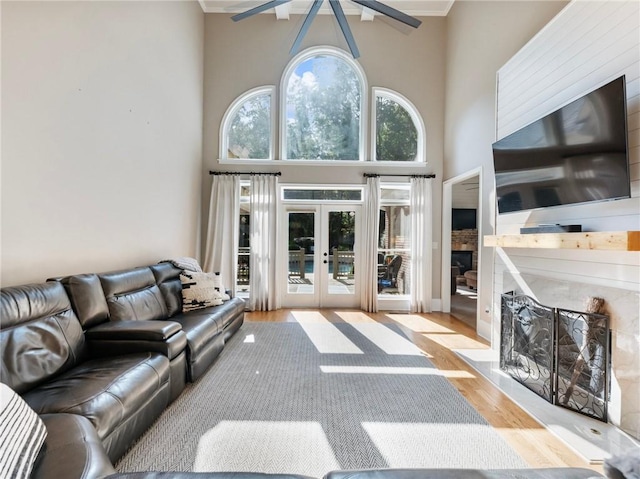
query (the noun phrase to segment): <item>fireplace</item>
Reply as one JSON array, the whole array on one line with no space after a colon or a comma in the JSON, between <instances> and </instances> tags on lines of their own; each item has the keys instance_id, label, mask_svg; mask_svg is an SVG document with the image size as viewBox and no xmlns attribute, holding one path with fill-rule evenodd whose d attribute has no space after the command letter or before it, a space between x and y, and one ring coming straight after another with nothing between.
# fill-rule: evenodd
<instances>
[{"instance_id":1,"label":"fireplace","mask_svg":"<svg viewBox=\"0 0 640 479\"><path fill-rule=\"evenodd\" d=\"M526 295L502 294L500 368L535 393L552 403L606 422L610 371L610 345L609 318L605 315L545 307Z\"/></svg>"},{"instance_id":2,"label":"fireplace","mask_svg":"<svg viewBox=\"0 0 640 479\"><path fill-rule=\"evenodd\" d=\"M460 269L460 274L463 275L467 271L472 270L473 258L473 251L451 251L451 266L456 266Z\"/></svg>"}]
</instances>

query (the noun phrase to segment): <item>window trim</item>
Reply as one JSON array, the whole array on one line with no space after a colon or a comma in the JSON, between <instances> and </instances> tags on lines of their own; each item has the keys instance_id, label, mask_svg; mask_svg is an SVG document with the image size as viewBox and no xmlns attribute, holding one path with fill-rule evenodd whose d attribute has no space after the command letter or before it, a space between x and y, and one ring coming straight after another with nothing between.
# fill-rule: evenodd
<instances>
[{"instance_id":1,"label":"window trim","mask_svg":"<svg viewBox=\"0 0 640 479\"><path fill-rule=\"evenodd\" d=\"M328 203L332 204L336 203L345 204L363 204L364 200L364 185L344 184L313 184L288 183L284 184L280 184L279 200L284 204L317 204ZM284 195L286 189L299 190L339 190L360 191L361 195L361 200L324 200L302 199L285 199Z\"/></svg>"},{"instance_id":2,"label":"window trim","mask_svg":"<svg viewBox=\"0 0 640 479\"><path fill-rule=\"evenodd\" d=\"M368 102L367 94L368 90L366 75L361 65L348 53L336 47L324 45L311 47L302 51L291 59L285 68L281 77L280 86L279 132L279 160L290 162L296 161L301 164L310 164L312 160L315 164L324 163L334 165L338 163L363 163L366 157L366 137L368 112L367 108ZM360 135L358 151L360 157L356 160L315 160L287 159L286 107L287 101L286 89L291 75L299 64L316 55L333 56L345 61L352 67L360 82Z\"/></svg>"},{"instance_id":3,"label":"window trim","mask_svg":"<svg viewBox=\"0 0 640 479\"><path fill-rule=\"evenodd\" d=\"M276 111L276 89L275 85L265 85L248 90L235 99L226 110L221 122L219 137L219 154L220 162L227 161L237 162L244 161L267 161L271 162L274 158L274 147L276 139L276 123L275 119ZM266 94L270 95L270 126L271 132L269 142L269 157L257 159L255 158L228 158L228 132L231 121L240 108L248 101L254 98Z\"/></svg>"},{"instance_id":4,"label":"window trim","mask_svg":"<svg viewBox=\"0 0 640 479\"><path fill-rule=\"evenodd\" d=\"M418 110L413 103L401 94L393 90L382 87L372 87L371 108L370 154L372 163L400 165L401 164L408 164L414 166L418 163L423 164L427 164L426 153L426 132L423 120ZM377 97L387 98L397 103L407 111L412 120L417 131L417 147L416 158L412 161L379 161L376 159L377 131Z\"/></svg>"}]
</instances>

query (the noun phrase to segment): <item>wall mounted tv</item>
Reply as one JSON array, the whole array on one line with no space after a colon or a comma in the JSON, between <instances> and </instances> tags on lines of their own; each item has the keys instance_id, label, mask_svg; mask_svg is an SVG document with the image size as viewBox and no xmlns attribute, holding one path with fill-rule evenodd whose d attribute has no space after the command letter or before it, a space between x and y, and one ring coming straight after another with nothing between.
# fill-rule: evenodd
<instances>
[{"instance_id":1,"label":"wall mounted tv","mask_svg":"<svg viewBox=\"0 0 640 479\"><path fill-rule=\"evenodd\" d=\"M630 197L630 183L627 144L627 125L625 80L622 76L494 143L493 150L498 208L500 213L504 213L546 207L625 198Z\"/></svg>"},{"instance_id":2,"label":"wall mounted tv","mask_svg":"<svg viewBox=\"0 0 640 479\"><path fill-rule=\"evenodd\" d=\"M477 209L461 208L452 208L452 230L477 229Z\"/></svg>"}]
</instances>

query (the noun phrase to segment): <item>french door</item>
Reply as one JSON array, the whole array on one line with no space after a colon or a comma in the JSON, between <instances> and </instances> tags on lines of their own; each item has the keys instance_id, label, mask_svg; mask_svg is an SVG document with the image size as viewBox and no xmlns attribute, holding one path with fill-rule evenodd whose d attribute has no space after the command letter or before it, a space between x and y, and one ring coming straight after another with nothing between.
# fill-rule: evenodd
<instances>
[{"instance_id":1,"label":"french door","mask_svg":"<svg viewBox=\"0 0 640 479\"><path fill-rule=\"evenodd\" d=\"M360 283L359 279L360 263L358 243L360 232L360 204L299 204L285 205L281 247L287 251L280 269L284 288L282 303L283 307L342 307L355 308L360 306Z\"/></svg>"}]
</instances>

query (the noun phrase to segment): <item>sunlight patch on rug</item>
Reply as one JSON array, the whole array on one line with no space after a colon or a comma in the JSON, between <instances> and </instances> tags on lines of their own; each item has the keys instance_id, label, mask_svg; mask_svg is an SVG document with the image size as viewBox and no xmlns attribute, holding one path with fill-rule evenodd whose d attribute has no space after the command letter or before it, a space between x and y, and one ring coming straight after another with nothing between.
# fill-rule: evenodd
<instances>
[{"instance_id":1,"label":"sunlight patch on rug","mask_svg":"<svg viewBox=\"0 0 640 479\"><path fill-rule=\"evenodd\" d=\"M457 468L489 468L513 454L511 449L506 445L495 441L495 432L490 425L439 423L426 424L406 423L377 423L363 423L362 426L391 468L437 468L450 467L454 463Z\"/></svg>"},{"instance_id":2,"label":"sunlight patch on rug","mask_svg":"<svg viewBox=\"0 0 640 479\"><path fill-rule=\"evenodd\" d=\"M308 337L319 352L325 354L363 354L363 352L332 323L327 320L321 313L314 311L292 311L292 315L300 325Z\"/></svg>"},{"instance_id":3,"label":"sunlight patch on rug","mask_svg":"<svg viewBox=\"0 0 640 479\"><path fill-rule=\"evenodd\" d=\"M284 473L316 476L330 470L339 469L339 465L322 427L318 422L284 421L222 421L213 428L208 430L199 440L193 471L200 472L232 471L245 472L257 471L269 473Z\"/></svg>"},{"instance_id":4,"label":"sunlight patch on rug","mask_svg":"<svg viewBox=\"0 0 640 479\"><path fill-rule=\"evenodd\" d=\"M362 313L351 313L335 312L339 317L387 354L392 355L423 356L424 354L417 346L407 339L393 331L384 325L377 322Z\"/></svg>"}]
</instances>

